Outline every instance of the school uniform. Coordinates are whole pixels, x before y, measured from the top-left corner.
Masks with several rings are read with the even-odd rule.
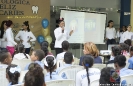
[[[13,55],[15,50],[14,46],[18,44],[14,41],[14,35],[12,31],[12,28],[9,27],[6,31],[7,43],[7,48],[6,46],[7,50],[12,54],[10,55]]]
[[[14,59],[20,60],[25,59],[30,59],[30,57],[27,53],[25,57],[24,53],[17,53],[19,54],[15,54],[13,58]],[[26,58],[27,55],[28,58]]]
[[[50,72],[47,73],[44,78],[45,82],[53,80],[62,80],[62,78],[58,75],[56,71],[54,71],[54,73],[53,71],[51,75],[52,77],[51,79],[50,76]]]
[[[125,40],[130,39],[132,40],[133,38],[133,33],[128,31],[127,31],[125,32],[124,32],[121,39],[121,43],[124,43]]]
[[[0,68],[7,68],[8,66],[9,65],[0,63]]]
[[[133,70],[125,68],[121,68],[123,69],[120,69],[120,76],[131,75],[133,74]]]
[[[76,74],[76,86],[90,86],[88,84],[87,73],[85,68],[84,70],[80,71]],[[89,75],[90,83],[95,80],[100,79],[100,70],[96,68],[89,68],[88,71]]]
[[[26,55],[27,54],[31,53],[30,52],[31,45],[30,44],[28,41],[31,37],[33,39],[30,40],[31,42],[36,41],[36,38],[30,30],[30,32],[26,31],[18,31],[20,32],[16,35],[15,39],[18,41],[20,41],[20,39],[24,41],[22,43],[24,46]]]
[[[36,61],[32,62],[35,63],[39,64],[42,68],[43,70],[44,68],[44,64],[40,61]],[[29,65],[32,63],[30,63],[27,65],[26,66],[24,70],[28,70],[29,69]]]
[[[129,67],[127,68],[132,69],[133,69],[133,55],[130,59],[129,57],[128,64],[129,62]]]
[[[54,32],[55,37],[56,41],[55,42],[55,46],[54,46],[56,51],[56,55],[62,52],[63,52],[62,46],[62,42],[69,39],[70,35],[69,37],[69,34],[65,28],[63,33],[62,30],[62,29],[63,28],[59,27],[55,29]]]
[[[11,82],[9,82],[8,86],[13,86],[11,84],[13,83]],[[21,85],[23,84],[19,82],[18,84],[14,84],[17,85]]]
[[[116,35],[116,31],[114,27],[111,28],[107,27],[106,30],[106,34],[107,42],[107,46],[110,44],[115,44],[116,43],[115,39],[117,36]]]
[[[5,50],[7,45],[7,40],[6,42],[7,37],[6,36],[6,32],[4,32],[3,37],[1,40],[1,50]]]

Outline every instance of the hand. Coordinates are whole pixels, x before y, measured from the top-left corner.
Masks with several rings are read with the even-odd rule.
[[[33,38],[29,37],[31,38],[26,42],[30,43],[30,40]]]
[[[105,38],[105,40],[108,40],[108,38]]]
[[[71,30],[69,34],[71,36],[73,32],[73,30]]]
[[[20,39],[20,42],[23,43],[23,40]]]

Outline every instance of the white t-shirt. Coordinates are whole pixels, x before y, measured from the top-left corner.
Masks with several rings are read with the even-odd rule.
[[[111,39],[117,38],[116,37],[116,31],[114,27],[112,28],[107,27],[106,30],[106,38]]]
[[[86,70],[85,68],[84,70],[80,71],[76,74],[76,86],[89,86],[88,83],[87,75]],[[89,75],[90,83],[95,80],[100,79],[100,70],[96,68],[91,68],[87,69],[89,70]]]
[[[24,59],[28,59],[26,57],[27,56],[29,60],[30,58],[30,57],[27,53],[26,56],[23,54],[25,53],[17,53],[19,54],[15,54],[13,58],[14,59],[20,60]]]

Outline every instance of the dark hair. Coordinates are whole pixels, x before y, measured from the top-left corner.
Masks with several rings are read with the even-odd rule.
[[[44,63],[45,70],[46,69],[50,71],[50,77],[52,80],[52,76],[51,75],[55,68],[56,68],[56,63],[54,66],[54,58],[51,56],[47,56],[46,61],[48,65],[47,67]]]
[[[44,46],[48,47],[48,45],[49,45],[47,41],[43,41],[40,45],[41,47]]]
[[[133,51],[133,46],[131,46],[130,49],[130,51]]]
[[[29,23],[29,21],[26,21],[22,23],[26,26],[28,26],[27,29],[28,32],[30,32]]]
[[[124,50],[128,52],[129,52],[129,45],[128,45],[124,43],[120,43],[120,46],[123,52]]]
[[[127,27],[132,26],[130,24],[126,27],[129,28]]]
[[[41,61],[45,56],[45,54],[42,50],[38,49],[33,51],[35,55],[36,56],[37,56],[39,61]]]
[[[67,51],[69,47],[69,42],[68,41],[64,41],[63,40],[62,45],[63,50],[66,50]]]
[[[131,46],[132,41],[129,39],[128,39],[124,41],[124,43],[130,46]]]
[[[87,73],[88,85],[90,84],[89,73],[88,74],[89,68],[93,66],[94,60],[93,58],[95,58],[91,55],[86,55],[84,56],[83,57],[83,64],[85,68]]]
[[[64,22],[64,18],[59,18],[58,20],[58,24],[60,24],[63,20]]]
[[[6,50],[2,50],[1,52],[0,50],[0,62],[2,62],[2,64],[7,57],[8,59],[8,53],[10,53]]]
[[[126,64],[126,57],[123,55],[119,55],[114,58],[114,63],[117,63],[120,67],[124,67]]]
[[[116,46],[112,47],[112,52],[114,56],[122,55],[121,54],[121,47],[119,46]]]
[[[107,27],[109,27],[109,25],[112,21],[113,23],[113,20],[109,20],[108,23]],[[113,26],[112,25],[112,27],[113,27]]]
[[[3,20],[1,24],[0,31],[1,31],[0,38],[3,38],[4,32],[4,25],[6,22],[6,20],[4,20],[4,22]]]
[[[41,49],[41,51],[42,49],[45,54],[45,56],[47,56],[49,51],[48,52],[48,47],[44,46],[42,46]]]
[[[29,70],[26,74],[24,78],[25,84],[24,82],[24,86],[43,86],[44,82],[45,84],[44,77],[43,70],[40,66],[39,64],[35,63],[31,63],[29,66]]]
[[[67,64],[71,64],[73,60],[73,54],[72,53],[68,51],[68,53],[67,51],[64,55],[64,62]]]
[[[99,79],[100,84],[105,84],[103,85],[110,84],[110,86],[111,86],[112,82],[110,82],[110,75],[111,77],[110,73],[112,69],[113,70],[115,69],[112,67],[106,67],[101,70],[100,81]]]
[[[14,64],[9,65],[6,69],[6,73],[8,74],[10,82],[12,82],[11,85],[18,84],[18,81],[20,76],[20,72],[16,71],[13,73],[10,72],[10,68],[14,68],[18,66]]]
[[[9,20],[7,21],[6,22],[6,26],[9,27],[14,23],[10,20]]]
[[[23,53],[28,60],[28,57],[24,51],[24,45],[22,44],[18,44],[17,47],[17,52],[19,53]]]

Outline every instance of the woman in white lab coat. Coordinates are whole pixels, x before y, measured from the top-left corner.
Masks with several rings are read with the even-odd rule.
[[[116,31],[114,27],[113,26],[113,21],[111,20],[109,20],[108,25],[106,29],[106,37],[105,38],[107,42],[107,46],[110,44],[116,44],[116,39],[115,41],[116,35]]]
[[[73,31],[72,29],[69,33],[68,33],[66,29],[65,30],[65,25],[64,18],[60,18],[58,21],[58,23],[59,27],[54,30],[54,34],[56,39],[55,44],[54,48],[55,46],[56,55],[62,52],[63,52],[62,45],[61,45],[63,41],[68,40],[66,39],[70,39],[68,38],[72,35]]]
[[[122,37],[121,38],[121,43],[125,43],[123,42],[128,39],[132,40],[133,38],[133,32],[131,32],[131,30],[132,26],[130,25],[127,26],[127,31],[123,33]]]
[[[25,53],[27,54],[31,53],[30,52],[31,47],[30,42],[36,41],[36,38],[30,30],[29,26],[29,22],[27,21],[23,22],[23,26],[22,24],[24,30],[22,31],[18,31],[20,32],[16,35],[15,39],[18,41],[19,41],[24,45],[25,49]]]
[[[7,28],[5,19],[4,21],[2,21],[0,29],[0,34],[1,32],[0,37],[1,46],[0,44],[1,50],[5,50],[7,45],[7,41],[6,34],[5,32]]]
[[[126,26],[124,26],[121,28],[123,29],[117,32],[117,37],[119,37],[119,43],[122,43],[122,37],[123,33],[127,31],[127,30]]]

